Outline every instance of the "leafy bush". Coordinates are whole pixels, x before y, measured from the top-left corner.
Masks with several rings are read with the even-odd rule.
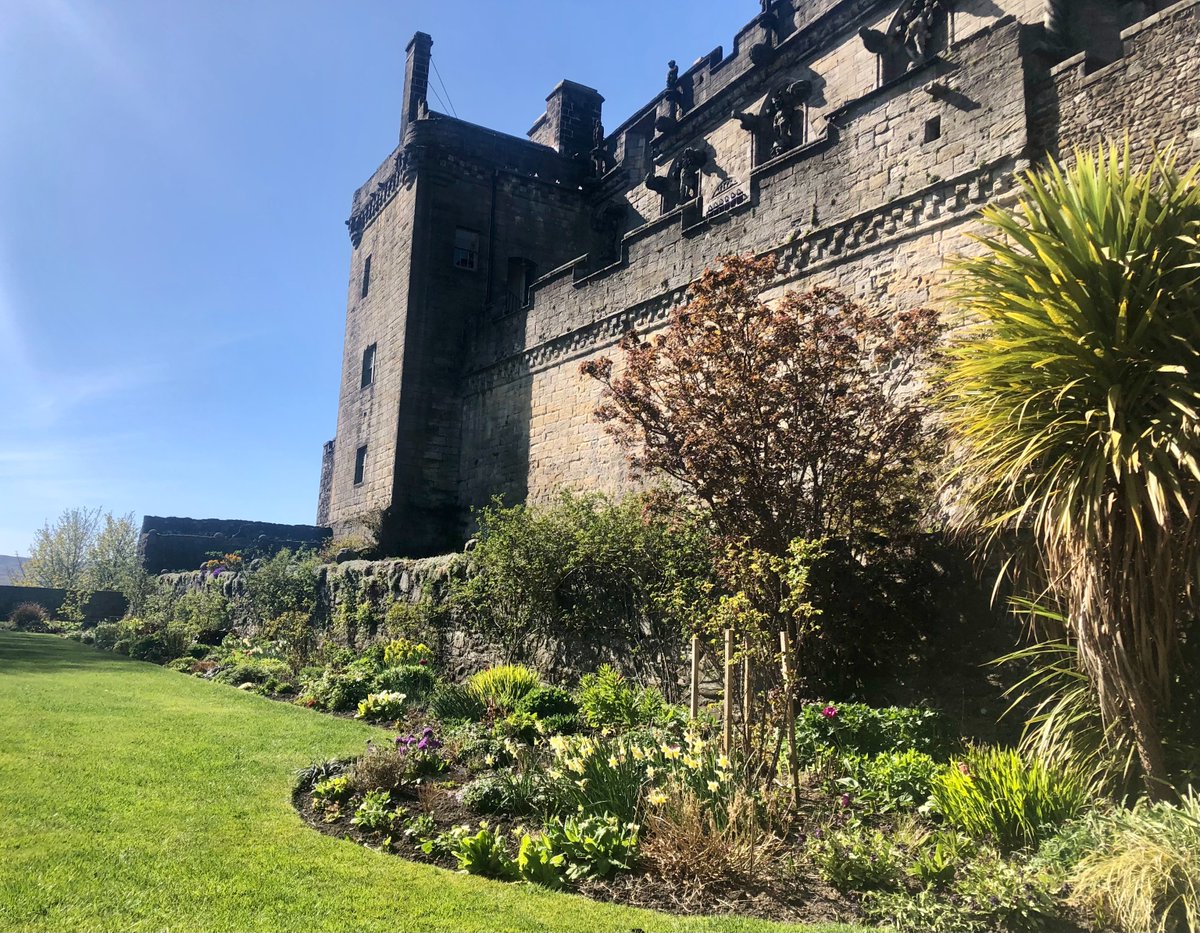
[[[354,788],[351,777],[347,775],[338,775],[320,780],[312,785],[312,797],[315,803],[341,802],[349,798]]]
[[[540,681],[536,673],[521,665],[502,665],[489,668],[472,675],[467,682],[467,688],[484,706],[506,714],[514,710],[517,704],[522,698],[540,685]]]
[[[430,665],[433,660],[433,652],[427,645],[411,641],[405,638],[397,638],[383,645],[383,663],[388,667],[396,667],[412,665]]]
[[[836,786],[856,803],[862,803],[881,813],[897,810],[911,810],[924,804],[929,799],[932,779],[939,767],[932,757],[924,753],[910,749],[903,752],[887,752],[871,757],[855,755],[847,755],[838,763],[843,775],[836,780]]]
[[[92,630],[95,647],[100,650],[112,651],[117,641],[121,639],[124,633],[122,624],[117,622],[99,623]]]
[[[813,703],[805,706],[797,718],[796,726],[798,750],[804,760],[811,763],[827,752],[875,755],[885,752],[902,752],[912,750],[935,756],[947,750],[949,729],[943,715],[935,710],[924,708],[884,707],[878,708],[859,703]]]
[[[346,766],[344,761],[337,759],[317,759],[304,768],[298,769],[295,773],[297,786],[301,788],[312,788],[316,785],[330,778],[342,775]]]
[[[374,689],[381,691],[394,691],[404,693],[414,702],[421,702],[433,692],[437,685],[437,679],[431,667],[415,664],[388,667],[374,678]]]
[[[931,788],[932,799],[937,810],[950,822],[978,841],[992,839],[1005,850],[1035,843],[1052,834],[1060,825],[1079,814],[1087,804],[1090,796],[1087,779],[1081,771],[1069,766],[1059,766],[1033,756],[1025,757],[1013,750],[989,747],[971,749],[964,760],[946,766],[934,776]]]
[[[534,715],[529,713],[513,712],[497,723],[495,727],[497,733],[503,737],[527,743],[534,742],[544,727],[540,720]]]
[[[338,712],[354,710],[372,691],[375,674],[364,670],[348,668],[344,670],[326,669],[314,680],[309,681],[305,687],[301,699],[318,708]]]
[[[956,876],[943,888],[928,888],[913,894],[906,891],[871,891],[864,896],[863,907],[869,919],[902,930],[933,931],[952,933],[959,931],[993,931],[998,930],[1033,931],[1062,928],[1057,898],[1059,885],[1050,875],[1004,859],[993,849],[984,848],[975,857],[963,860]]]
[[[543,720],[558,716],[576,716],[579,712],[579,705],[567,690],[552,686],[539,686],[525,694],[515,706],[514,712],[531,714]]]
[[[510,788],[509,782],[498,774],[486,774],[467,785],[462,791],[461,798],[462,804],[478,814],[500,814],[509,812],[511,803]]]
[[[523,880],[548,888],[555,889],[562,887],[565,857],[563,853],[555,853],[552,843],[542,834],[534,835],[524,834],[520,842],[516,864],[518,873]]]
[[[12,628],[19,631],[34,632],[44,632],[48,631],[49,614],[45,608],[38,603],[30,602],[23,602],[15,607],[10,614],[8,620]]]
[[[1200,929],[1200,796],[1191,789],[1178,803],[1139,801],[1132,810],[1116,810],[1100,819],[1098,845],[1079,862],[1071,876],[1072,902],[1095,912],[1102,922],[1130,930],[1180,931]]]
[[[469,873],[497,879],[510,880],[517,878],[519,873],[516,864],[508,854],[502,836],[497,832],[489,828],[486,823],[481,823],[479,831],[472,835],[463,835],[450,852],[458,862],[460,869]]]
[[[589,737],[556,737],[550,741],[555,753],[555,766],[547,771],[545,806],[549,812],[560,815],[581,812],[615,814],[620,820],[631,821],[636,818],[646,782],[648,762],[645,757],[636,758],[618,741],[598,741]]]
[[[877,828],[867,829],[860,826],[854,826],[846,829],[830,831],[809,840],[808,849],[811,858],[824,878],[839,891],[860,891],[878,888],[894,889],[900,886],[902,854],[889,834]]]
[[[162,635],[156,633],[137,637],[130,644],[128,653],[130,658],[157,664],[164,664],[176,656],[171,650],[166,640]]]
[[[372,722],[396,720],[403,715],[407,698],[404,693],[389,691],[377,693],[372,693],[359,703],[355,717]]]
[[[274,694],[290,692],[295,688],[291,667],[288,663],[277,658],[266,657],[240,651],[236,651],[223,662],[215,678],[219,682],[237,686],[252,684],[263,692]]]
[[[380,789],[367,792],[364,797],[351,820],[352,824],[366,831],[377,832],[392,829],[396,816],[392,809],[391,795],[389,791]]]
[[[660,723],[671,718],[673,710],[657,688],[643,688],[629,684],[625,677],[610,665],[604,664],[597,671],[580,678],[577,695],[582,715],[590,727],[597,728],[608,726],[633,726]]]
[[[562,855],[567,878],[572,881],[588,878],[607,878],[619,871],[631,870],[638,841],[638,825],[624,822],[612,814],[600,815],[573,817],[549,823],[545,829],[544,836],[546,850],[555,856]]]
[[[474,693],[462,685],[452,684],[442,684],[435,689],[429,701],[430,710],[436,717],[444,722],[463,721],[478,721],[486,715],[486,707]]]
[[[420,738],[412,736],[398,738],[394,744],[370,745],[366,753],[355,762],[351,775],[353,785],[356,790],[363,793],[373,790],[395,791],[403,786],[444,770],[447,764],[438,751],[442,744],[434,737],[432,729],[428,729]]]
[[[644,639],[663,648],[662,657],[669,658],[681,650],[685,626],[701,613],[709,598],[706,584],[712,580],[711,544],[702,520],[680,508],[668,508],[667,496],[628,496],[617,504],[602,496],[565,492],[550,504],[504,508],[498,501],[477,514],[476,548],[471,554],[471,572],[451,585],[451,604],[504,647],[515,648],[532,635],[566,636],[603,629],[617,638]]]

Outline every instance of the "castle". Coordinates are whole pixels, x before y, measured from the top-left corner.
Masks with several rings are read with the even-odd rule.
[[[1183,163],[1200,161],[1200,0],[765,0],[726,53],[719,47],[682,70],[672,62],[657,96],[609,132],[602,130],[600,92],[564,79],[525,138],[506,135],[430,110],[426,98],[432,38],[417,32],[407,49],[399,144],[354,196],[349,222],[351,265],[336,438],[325,445],[317,521],[341,534],[371,524],[393,552],[414,556],[456,548],[468,529],[470,510],[500,493],[511,502],[544,497],[560,486],[616,490],[626,483],[621,454],[592,419],[598,386],[578,372],[580,361],[609,350],[625,330],[659,327],[706,265],[725,254],[750,252],[776,259],[779,288],[829,284],[890,308],[935,302],[948,256],[968,250],[978,208],[1013,191],[1015,171],[1105,139],[1124,140],[1140,158],[1171,143]]]

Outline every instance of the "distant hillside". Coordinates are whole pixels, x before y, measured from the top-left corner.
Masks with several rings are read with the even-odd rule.
[[[14,556],[0,555],[0,585],[15,583],[21,574],[21,568],[26,559]]]

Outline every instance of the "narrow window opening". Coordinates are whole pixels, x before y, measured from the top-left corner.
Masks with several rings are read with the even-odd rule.
[[[935,116],[925,120],[924,131],[924,143],[929,143],[939,139],[942,133],[941,120],[941,116]]]
[[[377,345],[373,343],[363,351],[361,371],[361,378],[360,387],[364,388],[371,385],[374,381],[376,349]]]
[[[535,266],[530,260],[519,257],[510,257],[508,264],[506,307],[506,312],[511,313],[529,306],[531,299],[531,287],[535,278]]]
[[[453,263],[456,268],[473,271],[478,269],[479,236],[477,232],[458,227],[455,232]]]
[[[354,485],[359,485],[363,482],[365,470],[365,464],[367,452],[367,446],[363,445],[356,450],[354,477]]]
[[[369,254],[364,262],[361,284],[360,298],[367,298],[370,286],[371,266],[372,258]]]

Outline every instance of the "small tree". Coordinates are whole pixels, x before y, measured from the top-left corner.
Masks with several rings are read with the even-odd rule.
[[[604,384],[606,398],[596,415],[628,453],[635,473],[666,474],[707,505],[721,533],[782,558],[795,538],[815,540],[831,535],[860,539],[870,531],[886,533],[912,523],[914,474],[926,446],[924,397],[914,386],[916,369],[931,359],[941,331],[935,312],[925,309],[889,314],[865,306],[834,290],[790,291],[770,305],[759,298],[776,274],[772,260],[731,256],[692,286],[689,303],[673,312],[666,330],[647,338],[632,331],[620,340],[625,369],[617,375],[612,359],[602,357],[584,363],[581,371]]]
[[[46,521],[36,534],[30,555],[23,568],[22,582],[27,585],[71,589],[82,589],[88,585],[86,579],[90,557],[100,525],[102,514],[100,509],[73,508],[64,510],[53,524]]]

